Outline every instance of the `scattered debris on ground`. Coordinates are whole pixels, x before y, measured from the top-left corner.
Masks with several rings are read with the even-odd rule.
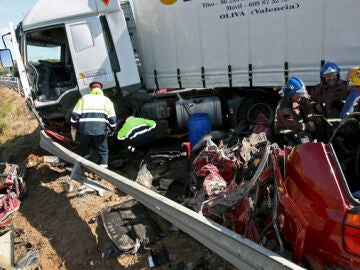
[[[9,139],[0,145],[0,162],[5,162],[16,165],[27,173],[22,177],[26,185],[26,196],[20,199],[20,207],[6,218],[7,223],[0,227],[0,252],[6,251],[10,254],[3,257],[8,263],[20,268],[35,269],[146,269],[150,268],[150,256],[157,269],[232,269],[225,261],[186,234],[180,231],[174,231],[170,223],[153,213],[150,214],[157,222],[164,233],[153,243],[147,245],[134,254],[117,254],[115,249],[111,248],[112,241],[107,233],[101,216],[102,212],[134,199],[91,172],[83,171],[83,177],[109,189],[101,197],[97,191],[81,193],[83,186],[82,182],[71,180],[72,167],[39,148],[39,133],[36,120],[29,116],[24,117],[26,110],[12,118],[13,124],[18,126],[22,128],[19,133],[9,132]],[[131,158],[119,153],[120,159],[115,155],[109,163],[113,170],[135,181],[141,164]],[[154,174],[153,185],[162,188],[162,193],[167,194],[166,190],[178,190],[179,181],[173,181],[172,176],[164,172],[162,177],[167,181],[160,181],[158,175],[162,174],[161,165],[158,170],[154,168],[152,172]],[[2,96],[11,96],[12,103],[17,108],[25,105],[22,97],[12,90],[0,87]],[[169,167],[177,167],[176,163],[171,163]],[[17,125],[18,120],[21,124]]]

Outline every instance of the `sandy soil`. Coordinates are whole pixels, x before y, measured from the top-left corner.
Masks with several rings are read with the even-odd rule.
[[[0,234],[12,229],[14,233],[14,263],[18,262],[29,250],[39,250],[38,260],[27,269],[149,269],[148,257],[151,251],[159,250],[163,246],[169,251],[171,261],[154,269],[232,269],[229,265],[202,245],[184,233],[170,230],[171,224],[157,217],[161,222],[165,235],[152,244],[147,246],[143,252],[130,255],[112,256],[103,263],[101,255],[112,242],[106,232],[100,215],[101,211],[109,207],[129,200],[131,197],[123,193],[105,181],[92,176],[97,181],[111,189],[102,197],[95,193],[89,193],[79,196],[78,189],[81,185],[70,179],[70,171],[63,167],[55,166],[48,162],[44,162],[44,156],[50,156],[39,147],[38,131],[35,120],[24,112],[17,119],[27,119],[22,125],[23,130],[29,130],[19,135],[12,134],[7,141],[0,146],[0,162],[16,163],[22,168],[27,168],[27,172],[24,178],[28,190],[27,195],[21,202],[21,207],[8,218],[9,222],[7,225],[0,227]],[[0,86],[0,91],[14,96],[12,103],[16,106],[23,106],[23,99],[12,90]],[[14,124],[17,117],[13,118]]]

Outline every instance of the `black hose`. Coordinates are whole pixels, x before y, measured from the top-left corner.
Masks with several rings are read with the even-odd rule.
[[[360,178],[360,146],[359,144],[357,151],[355,162],[355,173],[358,178]]]

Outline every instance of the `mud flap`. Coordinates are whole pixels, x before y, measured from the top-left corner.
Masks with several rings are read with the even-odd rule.
[[[158,226],[152,218],[145,207],[134,199],[128,201],[108,208],[102,211],[101,215],[106,232],[117,248],[124,254],[135,254],[143,247],[148,244],[154,243],[160,236],[163,236],[163,232]]]

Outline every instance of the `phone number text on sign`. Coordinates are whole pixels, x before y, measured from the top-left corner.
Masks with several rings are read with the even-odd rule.
[[[201,5],[202,8],[207,9],[222,5],[224,7],[224,11],[219,14],[219,19],[229,19],[239,17],[243,17],[247,15],[256,15],[272,13],[280,12],[290,10],[295,10],[299,8],[301,4],[287,0],[261,0],[257,1],[235,0],[221,0],[215,1],[202,2]]]

